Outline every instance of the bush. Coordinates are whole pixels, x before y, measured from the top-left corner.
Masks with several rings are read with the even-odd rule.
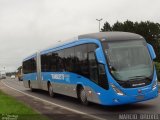
[[[160,82],[160,63],[159,62],[155,62],[155,64],[157,72],[158,81]]]

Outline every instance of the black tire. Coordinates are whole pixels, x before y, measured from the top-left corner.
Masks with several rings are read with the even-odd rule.
[[[53,92],[53,88],[50,82],[48,85],[48,92],[50,97],[55,97],[55,93]]]
[[[84,88],[82,86],[78,91],[78,97],[80,101],[83,105],[87,106],[89,103],[87,99],[87,95]]]
[[[29,83],[28,82],[30,90],[33,92],[36,90],[34,88],[33,90],[30,80]]]

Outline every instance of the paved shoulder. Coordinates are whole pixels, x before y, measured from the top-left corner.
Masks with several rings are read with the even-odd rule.
[[[5,85],[4,83],[0,82],[0,90],[1,90],[8,94],[9,95],[13,96],[14,97],[18,100],[23,102],[31,107],[42,114],[45,115],[51,119],[58,120],[73,120],[71,119],[76,120],[94,120],[94,119],[96,120],[97,119],[83,114],[77,114],[70,111],[62,108],[41,100],[36,98],[37,97],[34,97],[28,96],[22,93],[12,89]]]

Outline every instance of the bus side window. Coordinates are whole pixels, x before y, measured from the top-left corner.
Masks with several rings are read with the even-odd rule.
[[[95,54],[94,52],[90,52],[88,53],[89,67],[90,79],[94,82],[98,84],[98,67],[96,59]]]
[[[27,62],[25,60],[23,63],[23,74],[27,74]]]
[[[56,67],[58,54],[54,52],[51,54],[50,61],[50,72],[56,72]]]
[[[36,63],[36,58],[32,58],[31,61],[31,72],[33,73],[37,72]]]
[[[42,72],[47,72],[48,70],[48,56],[46,55],[41,55],[41,68]]]
[[[67,72],[74,72],[74,63],[75,65],[74,58],[74,47],[69,48],[65,49],[64,48],[65,56],[65,68]]]
[[[74,72],[87,78],[89,78],[89,71],[88,66],[87,51],[87,46],[88,48],[87,44],[83,44],[83,45],[76,46],[75,49],[75,59],[74,57],[75,63]]]
[[[64,54],[64,50],[61,50],[56,53],[58,53],[57,64],[57,71],[60,72],[64,72],[65,70],[65,63],[64,62],[65,58]]]
[[[23,62],[23,70],[24,74],[33,73],[37,71],[36,66],[36,59],[34,58],[32,58],[28,60]]]

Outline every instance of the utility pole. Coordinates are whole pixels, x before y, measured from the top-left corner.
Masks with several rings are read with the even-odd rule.
[[[102,19],[96,19],[99,23],[99,33],[100,31],[100,22],[104,19],[100,18]]]

